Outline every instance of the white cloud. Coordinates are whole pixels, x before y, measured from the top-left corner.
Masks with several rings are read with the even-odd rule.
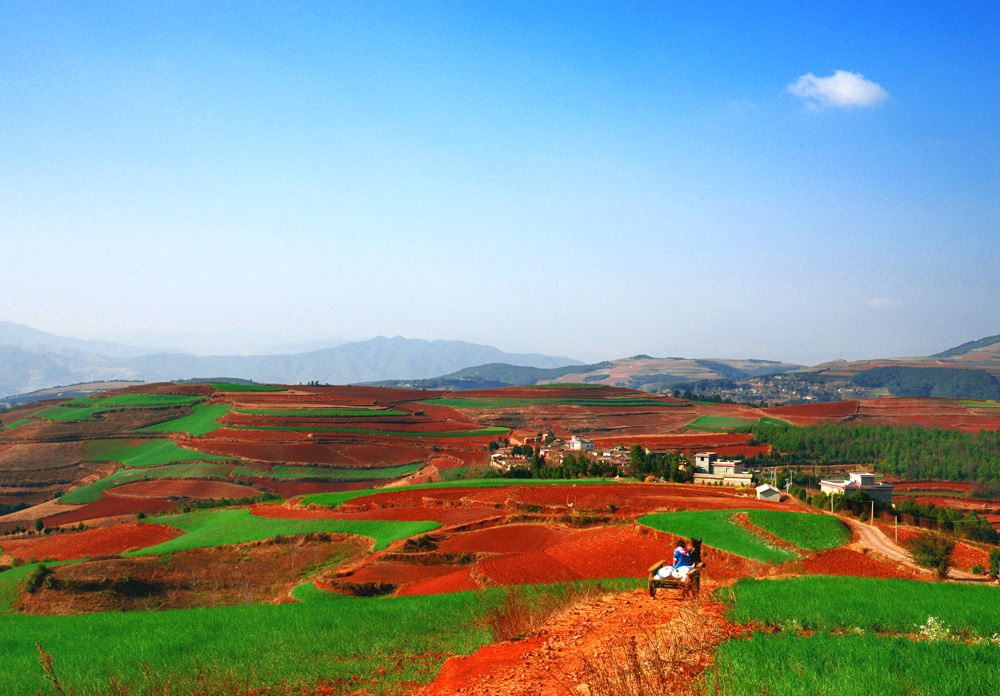
[[[867,80],[860,74],[837,70],[832,76],[819,78],[810,73],[799,77],[797,81],[788,85],[786,91],[803,99],[812,109],[821,106],[846,107],[862,107],[875,106],[889,97],[888,92],[877,83]]]
[[[896,307],[900,306],[902,304],[897,300],[882,298],[874,298],[868,301],[869,308],[878,309],[882,309]]]

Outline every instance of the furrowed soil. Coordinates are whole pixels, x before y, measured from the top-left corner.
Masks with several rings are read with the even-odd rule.
[[[412,692],[410,696],[558,696],[579,693],[592,693],[606,684],[616,666],[649,670],[645,677],[649,684],[656,683],[656,693],[685,693],[711,663],[711,654],[719,640],[740,635],[742,630],[724,619],[724,607],[705,600],[681,600],[673,593],[660,592],[654,600],[643,589],[629,593],[611,594],[572,605],[520,639],[487,646],[470,656],[449,658],[435,682]],[[701,597],[706,597],[716,586],[705,584]],[[628,658],[631,653],[638,658],[632,663]]]
[[[73,614],[110,611],[156,610],[291,601],[289,593],[294,586],[363,553],[368,544],[365,540],[340,534],[314,534],[281,540],[269,540],[224,547],[177,552],[165,557],[111,558],[52,567],[53,583],[22,597],[19,609],[28,614]]]

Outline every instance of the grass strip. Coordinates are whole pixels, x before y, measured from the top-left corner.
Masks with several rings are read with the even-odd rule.
[[[108,406],[166,406],[190,404],[204,399],[206,397],[194,395],[162,394],[122,394],[110,396],[81,397],[68,401],[62,404],[68,406],[91,406],[95,405]]]
[[[383,549],[393,541],[432,531],[442,525],[431,521],[416,522],[307,519],[303,520],[261,517],[252,515],[248,509],[235,509],[209,512],[195,512],[151,518],[148,522],[172,526],[188,533],[158,545],[127,554],[132,556],[165,554],[183,550],[229,545],[272,538],[279,535],[288,536],[317,532],[339,532],[369,537],[375,540],[375,550]]]
[[[233,471],[232,476],[249,476],[267,478],[318,478],[349,481],[354,480],[377,480],[397,478],[410,475],[417,471],[423,464],[419,462],[411,464],[392,467],[372,468],[338,468],[276,465],[272,466],[270,470],[256,469],[249,467],[238,467]]]
[[[135,444],[127,440],[111,439],[84,441],[84,460],[89,461],[117,461],[126,467],[147,467],[186,461],[231,461],[226,457],[203,453],[182,448],[169,440],[148,440]]]
[[[268,385],[258,385],[236,384],[212,382],[208,382],[207,384],[218,391],[229,392],[278,392],[287,391],[287,388]]]
[[[832,516],[771,510],[748,510],[748,519],[751,524],[801,549],[812,551],[821,551],[842,546],[850,541],[850,531],[844,523],[836,517]]]
[[[181,432],[193,436],[201,435],[215,430],[220,427],[215,421],[227,413],[229,407],[223,404],[215,405],[199,404],[192,406],[192,414],[175,419],[143,428],[140,432]]]
[[[399,491],[421,490],[441,488],[492,488],[508,486],[559,485],[582,485],[609,484],[609,480],[601,479],[572,479],[533,481],[527,483],[522,479],[480,479],[478,480],[430,483],[379,489],[358,490],[316,494],[303,498],[301,502],[306,505],[313,504],[337,507],[344,502],[362,497]]]
[[[319,408],[319,409],[236,409],[234,413],[250,415],[293,417],[361,417],[370,416],[374,417],[389,416],[402,416],[411,415],[406,412],[397,410],[388,409],[382,410],[372,409]]]
[[[757,419],[747,419],[735,417],[717,416],[703,416],[698,418],[686,427],[697,427],[710,428],[731,429],[756,423]]]
[[[543,397],[527,399],[521,398],[468,399],[449,397],[434,399],[430,399],[420,402],[425,404],[464,408],[495,408],[509,406],[540,404],[561,404],[581,406],[620,407],[669,407],[686,406],[686,403],[654,399],[639,399],[629,398],[615,399],[611,398],[605,399],[567,398]]]
[[[59,421],[92,420],[96,419],[99,414],[106,413],[115,410],[121,410],[121,407],[98,405],[73,407],[62,405],[47,408],[37,412],[30,417],[34,419],[38,419]],[[136,405],[128,408],[143,409],[157,408],[155,406],[143,405]]]
[[[351,694],[375,681],[380,693],[403,690],[404,682],[426,683],[438,675],[446,656],[471,653],[492,640],[483,618],[503,604],[509,590],[494,588],[481,591],[422,596],[369,599],[331,597],[298,603],[141,612],[114,612],[67,616],[12,616],[4,618],[4,631],[0,632],[0,684],[4,684],[4,696],[34,696],[52,691],[38,663],[37,641],[53,658],[56,671],[67,693],[106,693],[111,675],[122,682],[121,693],[167,693],[165,688],[145,690],[150,672],[173,680],[169,693],[240,693],[282,683],[314,688],[318,679],[342,683]],[[565,592],[565,585],[523,587],[516,590],[543,601],[547,595]],[[613,592],[634,589],[636,580],[595,582]],[[226,690],[227,680],[237,679],[243,688]],[[305,589],[297,592],[311,600],[321,597]]]
[[[446,432],[421,432],[389,431],[374,429],[327,427],[267,426],[240,426],[230,425],[226,428],[234,430],[273,431],[306,432],[329,432],[355,434],[362,434],[392,437],[427,438],[440,438],[490,436],[510,433],[510,428],[495,426],[489,426],[473,430],[466,430]]]
[[[7,429],[11,429],[19,427],[33,422],[32,419],[25,418],[14,421],[10,423],[4,424],[3,428]]]
[[[742,557],[765,562],[782,562],[799,559],[799,555],[785,549],[773,546],[733,519],[733,515],[742,510],[716,510],[650,514],[639,518],[637,522],[654,529],[686,538],[698,537],[703,539],[705,545]]]
[[[901,633],[912,633],[932,615],[954,630],[986,637],[1000,632],[1000,602],[996,601],[996,587],[950,583],[931,583],[900,579],[879,579],[833,576],[805,576],[778,580],[742,579],[723,594],[733,605],[729,612],[729,619],[742,624],[755,622],[768,626],[793,626],[811,630],[826,631],[855,629]]]
[[[945,696],[1000,693],[1000,649],[991,644],[971,645],[961,643],[920,641],[872,635],[840,635],[818,634],[806,637],[791,633],[768,634],[756,633],[747,640],[730,640],[720,645],[714,656],[715,666],[704,677],[704,690],[698,693],[732,696],[771,694],[796,695],[835,694],[839,696],[897,696],[901,694],[931,694]]]
[[[227,464],[196,462],[181,463],[132,469],[122,469],[109,476],[70,492],[60,497],[58,501],[69,504],[84,504],[94,502],[108,489],[128,483],[165,478],[225,478],[231,473],[232,466]]]

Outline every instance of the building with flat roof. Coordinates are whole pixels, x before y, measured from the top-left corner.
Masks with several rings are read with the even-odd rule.
[[[872,499],[881,504],[892,505],[892,499],[893,485],[883,482],[877,482],[874,473],[850,473],[847,481],[834,481],[820,480],[820,490],[829,495],[843,495],[848,496],[857,491],[863,491]]]
[[[716,452],[700,452],[695,455],[695,466],[694,483],[734,486],[750,486],[752,482],[752,474],[744,471],[742,460],[718,460]]]

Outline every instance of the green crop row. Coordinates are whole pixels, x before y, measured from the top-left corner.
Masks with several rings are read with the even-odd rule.
[[[330,408],[321,408],[317,409],[236,409],[234,413],[253,415],[290,417],[370,417],[393,416],[406,416],[407,412],[389,409],[382,410],[374,409],[352,409]]]
[[[55,692],[39,667],[37,643],[53,658],[55,669],[67,693],[106,693],[110,676],[122,682],[121,693],[143,693],[152,673],[173,681],[170,693],[230,693],[224,682],[232,677],[244,685],[239,692],[281,683],[315,687],[318,679],[333,683],[341,679],[351,693],[371,678],[386,692],[398,691],[405,682],[427,682],[436,677],[447,655],[471,653],[491,640],[482,617],[503,603],[507,590],[495,588],[482,591],[424,596],[369,599],[327,597],[327,601],[147,612],[117,612],[64,616],[4,616],[4,629],[0,634],[0,680],[6,696],[36,696]],[[563,585],[523,588],[530,598],[566,591]],[[622,591],[635,588],[635,579],[599,583],[605,588]],[[296,595],[313,601],[322,597],[315,591],[297,590]],[[195,685],[198,673],[204,681]]]
[[[212,405],[201,404],[192,406],[192,414],[175,419],[143,428],[142,432],[180,432],[195,436],[210,432],[220,427],[215,420],[227,414],[228,406],[224,405]]]
[[[726,430],[756,423],[757,419],[747,419],[735,417],[717,416],[701,416],[686,427],[702,428],[721,429]]]
[[[609,484],[607,480],[603,479],[541,480],[534,480],[528,481],[515,479],[481,479],[468,481],[442,482],[394,487],[390,489],[375,489],[316,494],[303,498],[302,503],[306,505],[312,504],[336,507],[347,501],[362,497],[398,491],[421,490],[444,488],[493,488],[511,486],[580,485]]]
[[[423,464],[419,462],[411,464],[391,467],[369,468],[318,467],[274,465],[270,470],[257,469],[249,467],[237,467],[233,472],[232,476],[249,476],[267,478],[322,478],[336,480],[375,480],[397,478],[410,475],[419,469]]]
[[[758,696],[763,693],[793,696],[812,696],[816,694],[835,694],[839,696],[897,696],[901,694],[933,694],[937,696],[959,696],[1000,693],[1000,649],[990,644],[973,645],[955,642],[931,642],[873,635],[841,635],[819,634],[807,637],[789,633],[765,634],[757,632],[747,640],[730,640],[720,645],[714,656],[715,666],[704,675],[704,689],[698,692],[716,696]]]
[[[506,434],[510,431],[507,427],[489,426],[478,429],[446,432],[422,432],[388,431],[373,429],[326,427],[267,426],[256,427],[252,426],[226,426],[235,430],[278,431],[299,432],[327,432],[351,434],[363,434],[390,437],[435,438],[467,437],[488,436]]]
[[[728,592],[731,603],[730,619],[739,623],[758,623],[768,626],[799,626],[805,629],[826,631],[855,629],[913,634],[932,615],[957,631],[987,636],[1000,632],[1000,602],[996,601],[997,589],[989,586],[923,582],[899,579],[886,580],[833,576],[811,576],[778,580],[741,580]]]
[[[164,554],[189,549],[222,546],[271,538],[278,535],[287,536],[316,532],[345,533],[369,537],[375,540],[375,550],[381,550],[393,541],[428,532],[441,526],[435,522],[405,522],[387,521],[271,518],[252,515],[249,509],[232,509],[209,512],[195,512],[151,518],[149,522],[171,526],[186,531],[184,535],[158,545],[127,554],[135,556]]]
[[[821,551],[838,547],[850,542],[850,531],[839,518],[832,516],[769,510],[753,510],[748,510],[748,519],[751,524],[774,536],[787,542],[800,549],[812,551]]]
[[[63,403],[68,406],[91,406],[95,405],[110,406],[165,406],[189,404],[204,399],[205,397],[194,395],[164,394],[120,394],[109,396],[81,397]]]
[[[218,391],[229,392],[276,392],[287,391],[287,388],[267,385],[259,385],[237,384],[210,382],[206,383]]]
[[[542,397],[525,399],[517,398],[465,399],[460,397],[427,399],[420,403],[463,408],[493,408],[509,406],[540,404],[561,404],[579,406],[621,407],[674,407],[687,405],[682,403],[656,399],[614,398],[599,399]]]
[[[82,504],[96,502],[107,489],[133,482],[163,478],[224,478],[230,474],[233,466],[226,464],[190,462],[132,469],[122,469],[102,479],[72,491],[59,498],[60,502],[68,504]],[[204,455],[199,459],[205,459]]]
[[[736,510],[716,510],[652,514],[640,517],[637,521],[641,524],[666,533],[686,538],[701,538],[705,545],[735,555],[764,562],[782,562],[799,559],[799,555],[785,549],[770,544],[733,519],[734,514],[742,511]]]
[[[103,439],[83,442],[84,461],[116,461],[129,468],[158,466],[165,464],[188,461],[231,461],[229,458],[190,450],[182,448],[170,440],[156,440],[134,441],[115,439]]]

